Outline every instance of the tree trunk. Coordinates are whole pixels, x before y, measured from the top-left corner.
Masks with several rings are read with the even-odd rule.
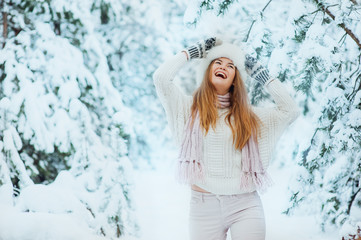
[[[5,44],[8,34],[8,29],[7,31],[8,26],[7,15],[7,11],[6,13],[4,9],[5,4],[5,0],[1,0],[1,4],[0,5],[2,10],[3,26],[3,31],[2,35],[3,39],[2,48],[4,48]]]
[[[356,0],[350,0],[353,4],[357,5],[357,4]]]

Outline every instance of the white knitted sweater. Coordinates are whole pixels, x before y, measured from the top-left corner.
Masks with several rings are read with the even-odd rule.
[[[205,177],[204,182],[195,184],[203,189],[216,194],[224,194],[226,195],[244,193],[240,188],[241,158],[241,152],[234,147],[231,129],[224,120],[226,114],[229,109],[219,109],[218,111],[220,118],[217,122],[215,130],[210,128],[208,134],[203,137],[203,157],[205,168]],[[269,92],[277,106],[270,108],[265,108],[253,107],[253,110],[261,121],[260,134],[258,139],[260,155],[264,168],[267,168],[277,141],[284,130],[288,125],[296,119],[299,114],[298,107],[289,95],[280,81],[276,79],[265,84]],[[186,122],[190,116],[192,101],[192,96],[185,95],[172,81],[177,73],[187,62],[186,57],[184,53],[178,53],[159,67],[154,74],[154,83],[161,102],[166,112],[167,119],[172,133],[180,147],[185,129]]]

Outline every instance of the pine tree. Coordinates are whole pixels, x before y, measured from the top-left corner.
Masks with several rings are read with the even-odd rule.
[[[105,14],[106,10],[123,8],[122,4],[115,2],[96,1],[92,2],[70,1],[2,1],[6,14],[2,14],[2,39],[3,47],[0,51],[0,60],[1,138],[1,185],[9,184],[9,177],[14,188],[16,197],[31,184],[51,184],[61,171],[69,171],[89,194],[79,199],[93,218],[91,227],[98,234],[113,238],[135,234],[137,227],[133,213],[131,179],[132,165],[128,156],[128,143],[129,135],[123,127],[128,121],[125,113],[130,111],[123,105],[121,95],[112,85],[107,56],[103,53],[109,44],[104,44],[109,39],[103,36],[102,27],[107,24],[115,25],[116,21]]]
[[[295,190],[291,199],[293,207],[303,203],[313,203],[313,211],[322,215],[319,221],[323,229],[329,224],[334,224],[339,227],[346,223],[352,223],[351,208],[361,206],[358,200],[360,188],[359,182],[360,174],[361,155],[359,155],[361,138],[360,131],[360,107],[359,100],[361,85],[360,65],[361,47],[359,40],[353,34],[352,29],[356,29],[356,7],[352,1],[346,3],[340,1],[331,6],[325,1],[311,1],[317,8],[311,12],[307,13],[295,20],[296,33],[294,40],[299,43],[304,44],[311,40],[316,41],[320,48],[328,51],[317,51],[307,57],[303,67],[301,80],[296,86],[306,94],[305,115],[309,110],[309,96],[313,100],[321,103],[320,112],[316,115],[317,123],[309,145],[299,153],[300,160],[298,164],[306,169],[297,177],[301,184],[299,189]],[[317,36],[322,30],[326,37],[315,37],[314,28],[318,30]],[[338,14],[336,23],[333,11]]]

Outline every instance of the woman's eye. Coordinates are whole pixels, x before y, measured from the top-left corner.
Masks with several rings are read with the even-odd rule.
[[[233,65],[229,65],[230,68],[233,69],[234,69],[234,66]]]

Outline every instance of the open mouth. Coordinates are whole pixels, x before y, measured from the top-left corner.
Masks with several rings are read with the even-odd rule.
[[[218,72],[215,72],[215,76],[218,77],[223,78],[221,79],[226,79],[227,77],[228,76],[224,73],[220,71],[216,71]]]

